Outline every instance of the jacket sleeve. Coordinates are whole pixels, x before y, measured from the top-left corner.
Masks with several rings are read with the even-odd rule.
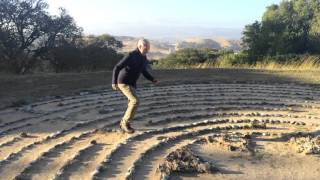
[[[130,58],[130,54],[129,54],[124,57],[114,66],[112,80],[112,84],[117,84],[117,81],[120,70],[125,67],[128,63]]]
[[[147,71],[148,64],[146,61],[146,65],[145,65],[143,70],[142,73],[144,77],[150,81],[154,81],[154,77]]]

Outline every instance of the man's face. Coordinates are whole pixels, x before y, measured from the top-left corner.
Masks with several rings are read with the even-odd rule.
[[[145,55],[149,52],[150,48],[150,47],[149,43],[143,43],[145,44],[141,44],[138,48],[141,53],[141,54]]]

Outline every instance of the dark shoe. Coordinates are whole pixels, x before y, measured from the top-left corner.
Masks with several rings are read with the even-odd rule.
[[[134,133],[135,131],[130,125],[129,123],[120,123],[120,128],[124,131],[130,134]]]

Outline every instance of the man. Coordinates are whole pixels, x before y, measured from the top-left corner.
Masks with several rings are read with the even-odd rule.
[[[141,73],[143,74],[145,78],[149,80],[155,84],[159,82],[147,71],[148,61],[146,55],[150,49],[150,43],[145,39],[140,39],[137,44],[137,49],[131,52],[126,56],[115,66],[113,70],[112,85],[112,90],[120,90],[128,99],[128,106],[126,111],[120,123],[120,129],[128,133],[134,133],[134,129],[130,125],[130,121],[134,116],[136,111],[139,104],[139,100],[136,94],[136,83]]]

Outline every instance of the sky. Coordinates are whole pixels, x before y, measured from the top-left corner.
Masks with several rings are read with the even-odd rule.
[[[85,34],[104,34],[146,37],[151,38],[179,37],[202,36],[229,36],[229,39],[235,39],[240,38],[241,32],[245,25],[253,23],[256,20],[260,21],[263,13],[268,5],[275,4],[279,4],[281,0],[46,0],[49,4],[49,12],[56,15],[59,7],[64,7],[67,11],[75,20],[78,26],[83,27]]]

